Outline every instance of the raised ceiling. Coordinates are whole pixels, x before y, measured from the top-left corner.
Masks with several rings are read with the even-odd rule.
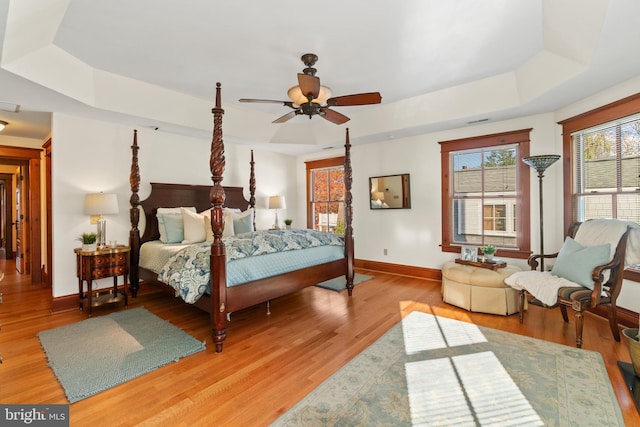
[[[552,111],[639,75],[640,57],[637,53],[640,26],[629,24],[629,16],[640,16],[640,2],[633,0],[447,0],[364,0],[312,2],[267,1],[73,0],[11,0],[0,3],[0,29],[3,39],[0,67],[0,102],[20,104],[22,113],[66,112],[208,139],[212,130],[210,113],[216,81],[222,82],[225,113],[225,139],[297,154],[342,142],[345,127],[351,128],[352,142],[361,143],[456,127],[481,119],[497,120]],[[317,74],[335,95],[379,91],[383,97],[382,105],[336,109],[353,119],[341,127],[302,116],[280,125],[270,122],[288,111],[280,105],[238,104],[238,98],[286,99],[286,91],[296,83],[296,74],[302,70],[301,55],[308,52],[318,54]],[[0,110],[0,120],[14,122],[18,115]]]

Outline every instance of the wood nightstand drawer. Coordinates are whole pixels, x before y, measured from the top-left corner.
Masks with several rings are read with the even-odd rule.
[[[97,267],[113,265],[126,265],[128,258],[127,254],[118,253],[114,254],[101,255],[95,256],[93,260],[93,264]]]
[[[92,270],[92,276],[94,280],[103,278],[108,277],[124,275],[127,271],[126,266],[109,266],[103,267],[95,266]]]

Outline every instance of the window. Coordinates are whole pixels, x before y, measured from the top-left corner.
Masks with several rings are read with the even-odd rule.
[[[465,139],[441,142],[442,181],[442,249],[448,252],[458,252],[463,245],[482,245],[491,244],[499,248],[503,255],[516,258],[527,258],[530,253],[529,192],[530,172],[529,167],[520,160],[529,155],[529,129],[524,130]]]
[[[572,219],[576,221],[582,221],[595,218],[616,218],[640,223],[640,132],[640,115],[634,115],[599,126],[575,132],[572,136],[572,150],[575,161]]]
[[[570,161],[564,171],[565,216],[565,230],[573,222],[602,217],[608,217],[640,222],[640,93],[559,123],[563,126],[563,153]]]
[[[602,216],[611,217],[639,222],[640,198],[638,156],[638,120],[640,120],[640,93],[565,120],[559,123],[563,128],[563,156],[570,161],[565,163],[564,173],[564,221],[566,231],[573,222]],[[640,281],[640,273],[627,269],[624,274],[625,279]],[[601,169],[606,169],[607,177]]]
[[[307,213],[307,227],[317,230],[339,234],[343,234],[345,225],[344,218],[344,198],[345,194],[344,177],[344,157],[340,157],[322,160],[306,162],[307,170],[307,202],[308,206]]]
[[[507,224],[512,222],[508,220],[507,211],[507,204],[489,204],[485,202],[483,206],[483,211],[484,215],[483,222],[485,231],[492,232],[507,232]],[[508,231],[515,236],[515,228]],[[515,207],[515,202],[511,202],[508,207]],[[512,208],[511,210],[511,216],[515,216]]]

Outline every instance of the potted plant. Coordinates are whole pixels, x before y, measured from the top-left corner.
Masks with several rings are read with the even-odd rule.
[[[96,251],[96,246],[97,234],[93,232],[89,233],[83,233],[78,239],[82,244],[82,252],[92,252]]]
[[[496,251],[496,247],[490,244],[489,244],[482,247],[481,246],[481,250],[483,254],[486,259],[491,260]]]
[[[284,219],[284,223],[286,227],[286,229],[291,229],[291,226],[293,221],[294,220],[286,218],[288,219]]]

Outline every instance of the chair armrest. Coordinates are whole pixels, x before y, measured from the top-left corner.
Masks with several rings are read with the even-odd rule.
[[[530,256],[529,257],[527,261],[528,264],[531,268],[531,270],[537,270],[539,264],[538,260],[545,259],[554,259],[558,257],[559,252],[557,252],[553,254],[534,254]]]
[[[604,277],[604,270],[611,270],[609,278],[610,282],[616,278],[614,276],[616,273],[615,269],[619,267],[622,261],[620,258],[614,257],[609,263],[595,267],[592,273],[592,278],[594,282],[594,288],[592,292],[591,299],[591,307],[594,308],[600,304],[600,299],[602,294]]]

